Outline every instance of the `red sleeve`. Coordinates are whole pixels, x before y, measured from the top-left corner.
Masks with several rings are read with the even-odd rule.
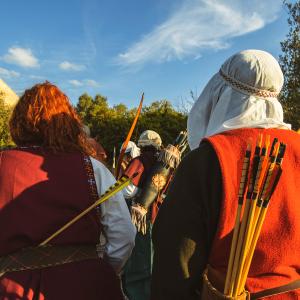
[[[138,185],[141,179],[142,175],[144,171],[144,167],[142,163],[139,158],[136,158],[132,160],[123,174],[129,177],[132,177],[135,173],[139,173],[138,174],[132,181],[132,182],[135,186],[139,186]]]

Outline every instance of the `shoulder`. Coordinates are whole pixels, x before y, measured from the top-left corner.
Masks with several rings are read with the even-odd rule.
[[[134,164],[136,165],[144,163],[142,161],[142,156],[139,156],[134,158],[130,161],[129,165]]]
[[[131,177],[136,173],[138,173],[137,177],[136,175],[132,182],[135,186],[138,186],[144,173],[145,169],[144,165],[141,160],[141,157],[136,157],[130,162],[124,173],[126,176]]]
[[[218,162],[218,159],[216,153],[214,149],[210,143],[206,141],[205,141],[201,143],[199,147],[191,151],[184,157],[180,166],[184,165],[188,168],[192,168],[193,169],[198,166],[204,167],[205,166],[209,166],[211,163]]]
[[[115,183],[116,181],[114,177],[107,167],[101,162],[97,160],[92,157],[90,157],[95,176],[96,176],[100,177],[102,182],[105,182],[105,186],[109,186]]]
[[[181,190],[182,189],[189,189],[194,190],[197,194],[200,187],[204,187],[208,184],[212,180],[214,181],[220,178],[220,166],[218,158],[212,146],[207,142],[203,142],[199,147],[191,151],[184,157],[176,170],[174,179],[172,182],[172,186],[175,186],[177,190],[179,186]]]
[[[144,166],[142,158],[140,157],[141,156],[137,157],[131,160],[125,172],[126,174],[129,170],[136,171],[142,169]]]

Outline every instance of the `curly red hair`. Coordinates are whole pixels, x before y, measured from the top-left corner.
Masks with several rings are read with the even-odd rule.
[[[48,82],[38,84],[25,91],[14,109],[9,123],[11,135],[15,143],[19,146],[28,146],[37,145],[45,147],[54,152],[68,152],[79,151],[89,155],[94,155],[94,151],[87,142],[87,137],[83,130],[81,122],[70,102],[67,96],[54,85]]]

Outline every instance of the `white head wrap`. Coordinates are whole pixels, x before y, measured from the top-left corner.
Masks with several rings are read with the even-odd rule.
[[[197,100],[194,104],[188,116],[188,141],[191,149],[197,148],[204,137],[213,135],[220,132],[240,128],[280,128],[291,129],[290,124],[283,123],[283,112],[282,107],[277,98],[282,87],[284,78],[279,65],[275,58],[270,54],[264,51],[256,50],[245,50],[234,55],[225,61],[219,72],[212,77]]]
[[[140,148],[138,147],[137,146],[134,142],[130,141],[129,141],[125,151],[126,154],[130,154],[131,157],[134,158],[140,155]],[[122,143],[121,150],[123,146],[123,145]]]
[[[149,146],[153,146],[158,149],[161,147],[162,143],[162,141],[160,135],[156,132],[152,130],[146,130],[141,134],[139,139],[138,142],[138,146],[141,147]]]

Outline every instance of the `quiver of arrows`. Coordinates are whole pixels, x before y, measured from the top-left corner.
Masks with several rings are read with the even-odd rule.
[[[131,208],[132,222],[142,234],[146,234],[147,228],[147,214],[152,204],[164,195],[171,181],[174,172],[181,160],[182,155],[185,151],[187,147],[187,131],[182,131],[178,135],[173,144],[169,144],[166,148],[162,149],[158,155],[155,163],[150,169],[141,192],[135,200]],[[154,219],[152,215],[152,222]]]
[[[257,139],[255,149],[253,154],[252,147],[252,141],[248,141],[247,149],[245,153],[242,170],[238,194],[238,205],[232,240],[224,291],[224,295],[235,298],[245,293],[245,285],[248,274],[255,249],[264,221],[270,200],[280,178],[282,171],[282,163],[286,147],[286,145],[279,142],[277,138],[274,139],[270,148],[270,136],[268,135],[263,137],[261,133]]]

